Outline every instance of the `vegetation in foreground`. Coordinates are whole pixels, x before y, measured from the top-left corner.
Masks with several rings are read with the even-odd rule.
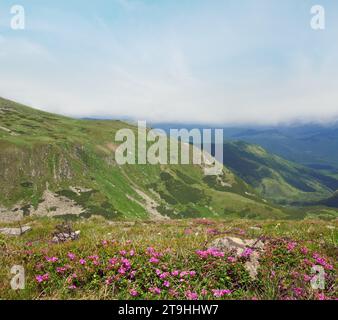
[[[110,222],[99,216],[74,222],[73,228],[82,232],[79,240],[56,244],[51,241],[53,232],[60,221],[56,219],[46,218],[25,221],[34,229],[18,238],[0,237],[0,299],[337,299],[337,221],[328,222],[315,220],[293,221],[263,221],[233,220],[175,220],[164,222]],[[265,249],[260,258],[260,265],[256,279],[251,278],[244,266],[253,251],[249,249],[237,258],[233,252],[224,252],[209,248],[213,239],[230,236],[246,239],[261,239],[265,244]],[[13,265],[24,265],[26,273],[26,286],[24,290],[13,291],[10,287],[10,270]],[[315,265],[321,265],[325,271],[325,290],[313,290],[310,283],[313,276],[311,269]]]

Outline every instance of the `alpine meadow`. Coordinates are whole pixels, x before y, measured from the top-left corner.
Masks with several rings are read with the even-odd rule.
[[[150,318],[156,315],[208,316],[219,315],[233,302],[241,304],[248,300],[337,300],[338,210],[338,99],[336,87],[338,80],[338,2],[326,0],[314,5],[306,1],[236,0],[162,0],[34,1],[17,4],[0,0],[0,301],[38,300],[51,313],[67,314],[66,305],[57,304],[64,300],[72,300],[73,313],[108,309],[109,316]],[[108,305],[91,305],[87,299]],[[75,300],[86,300],[82,306]]]

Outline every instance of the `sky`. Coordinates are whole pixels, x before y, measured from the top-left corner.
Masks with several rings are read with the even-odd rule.
[[[301,122],[329,122],[338,118],[338,1],[334,0],[101,0],[92,1],[73,0],[0,0],[0,96],[48,111],[76,117],[101,117],[166,122],[224,124],[275,124]],[[25,8],[25,30],[12,30],[10,26],[10,8],[17,3]],[[310,10],[315,3],[325,8],[325,30],[313,30],[310,24],[312,17]]]

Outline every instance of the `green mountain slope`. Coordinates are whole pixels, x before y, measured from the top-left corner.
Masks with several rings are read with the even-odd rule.
[[[240,128],[226,128],[224,132],[226,138],[244,141],[260,145],[269,151],[291,161],[305,165],[315,169],[324,170],[329,173],[333,173],[337,174],[338,162],[338,141],[337,137],[338,131],[338,123],[327,124],[327,125],[314,124],[286,126],[277,126],[268,128],[260,127],[250,129]]]
[[[230,142],[224,144],[224,165],[229,168],[234,172],[248,184],[254,188],[263,198],[277,202],[281,204],[304,203],[316,202],[321,199],[331,196],[338,188],[338,179],[323,174],[318,171],[312,169],[286,160],[273,154],[267,152],[266,150],[259,146],[240,141]]]
[[[224,216],[263,217],[282,217],[286,216],[280,209],[268,204],[259,198],[251,187],[231,171],[225,168],[223,174],[217,177],[204,177],[202,166],[188,165],[130,165],[118,166],[113,156],[118,145],[114,142],[115,133],[122,128],[137,130],[135,126],[118,121],[77,120],[36,110],[4,99],[0,100],[0,219],[20,218],[24,215],[77,216],[87,217],[94,215],[101,215],[113,219],[161,219],[165,216],[172,218],[191,217],[220,217]]]

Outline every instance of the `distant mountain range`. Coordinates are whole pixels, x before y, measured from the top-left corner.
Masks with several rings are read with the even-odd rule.
[[[310,124],[304,125],[265,127],[223,127],[218,125],[217,128],[222,128],[224,133],[224,158],[223,163],[257,191],[261,196],[281,204],[313,205],[320,204],[338,208],[337,196],[335,192],[338,188],[337,182],[338,178],[338,123],[334,122],[329,125]],[[207,129],[212,127],[208,125],[180,124],[173,124],[157,123],[152,125],[168,132],[172,128],[185,128],[189,130],[194,128]]]
[[[236,132],[230,129],[225,130],[225,136],[230,139],[240,140],[258,144],[262,146],[271,152],[281,156],[289,160],[303,164],[316,169],[328,170],[338,174],[338,123],[325,126],[321,125],[283,126],[267,129],[258,128],[247,130],[243,129]]]
[[[270,126],[242,127],[224,127],[217,125],[224,130],[224,138],[233,141],[245,141],[251,143],[260,145],[268,151],[286,159],[316,169],[325,170],[338,175],[338,123],[334,122],[326,125],[315,124]],[[154,124],[154,126],[168,130],[172,127],[187,128],[210,128],[210,125],[195,125],[191,124],[187,125],[183,124]]]

